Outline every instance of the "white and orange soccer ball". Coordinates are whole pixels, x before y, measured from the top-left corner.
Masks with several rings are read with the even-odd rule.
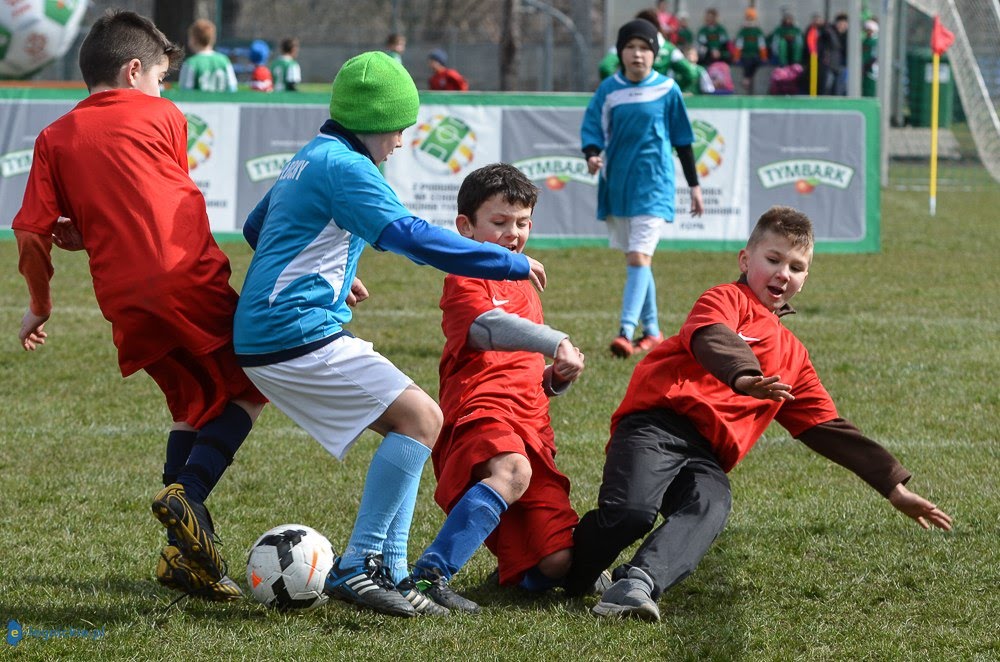
[[[55,60],[66,54],[76,38],[88,4],[87,0],[2,0],[0,4],[0,79],[16,79],[27,78]]]
[[[326,577],[334,563],[334,553],[330,541],[317,531],[307,526],[299,524],[285,524],[271,529],[261,535],[250,549],[247,565],[247,580],[253,597],[262,604],[284,611],[312,609],[326,603],[329,597],[323,591]]]

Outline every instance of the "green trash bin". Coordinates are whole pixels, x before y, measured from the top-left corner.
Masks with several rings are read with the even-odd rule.
[[[918,127],[929,127],[931,123],[933,66],[933,55],[930,48],[910,50],[907,55],[907,70],[909,85],[910,124]],[[955,88],[950,65],[946,56],[942,55],[940,59],[939,84],[938,126],[942,128],[950,127],[952,123]]]

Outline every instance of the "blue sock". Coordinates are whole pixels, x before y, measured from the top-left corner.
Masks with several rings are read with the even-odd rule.
[[[395,584],[398,584],[409,575],[408,562],[408,538],[420,481],[416,481],[411,484],[410,491],[404,497],[403,502],[389,526],[383,546],[383,561]]]
[[[199,502],[204,502],[221,477],[252,428],[253,423],[247,412],[237,405],[229,403],[220,415],[207,423],[199,430],[186,464],[178,474],[177,481],[184,486],[186,496],[190,499]]]
[[[494,490],[483,482],[479,482],[471,487],[458,502],[449,514],[435,539],[415,564],[417,569],[430,570],[436,569],[444,578],[449,579],[467,562],[499,523],[500,516],[508,507],[504,499]]]
[[[657,336],[660,332],[658,324],[658,310],[656,298],[656,290],[655,279],[652,274],[651,267],[649,275],[648,284],[640,318],[643,328],[643,335]]]
[[[562,579],[556,579],[550,578],[545,575],[535,566],[525,572],[519,585],[523,589],[534,592],[540,592],[554,588],[562,584]]]
[[[627,275],[623,293],[623,299],[620,322],[621,333],[631,339],[637,325],[640,313],[646,300],[646,294],[651,276],[651,267],[644,267],[627,265]]]
[[[171,430],[168,436],[165,463],[163,467],[162,481],[164,486],[177,482],[178,475],[187,462],[197,435],[197,431],[191,430]]]
[[[376,452],[369,467],[357,516],[352,534],[340,563],[341,568],[360,567],[369,554],[383,554],[388,531],[407,500],[405,507],[412,511],[417,491],[414,485],[418,485],[423,467],[430,454],[429,448],[412,438],[393,432],[386,435]],[[393,545],[405,547],[408,533],[408,526],[402,540],[396,538]]]

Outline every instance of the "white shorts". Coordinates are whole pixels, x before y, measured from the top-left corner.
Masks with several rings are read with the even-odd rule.
[[[344,336],[310,353],[275,364],[244,368],[245,373],[269,400],[340,460],[368,426],[375,422],[408,386],[414,382],[387,359],[375,351],[371,343],[354,337]]]
[[[638,215],[631,217],[625,217],[607,216],[606,221],[609,237],[609,247],[627,252],[636,252],[652,256],[660,239],[664,218],[648,215]]]

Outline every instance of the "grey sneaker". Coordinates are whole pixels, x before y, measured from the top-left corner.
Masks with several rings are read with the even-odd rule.
[[[324,590],[330,596],[385,614],[403,617],[414,617],[417,613],[412,604],[396,589],[383,564],[381,555],[368,555],[362,566],[354,568],[341,568],[342,557],[338,557],[326,579]]]
[[[603,570],[593,585],[591,590],[591,594],[596,595],[602,595],[611,586],[613,582],[611,573],[607,570]]]
[[[419,583],[412,576],[405,579],[397,585],[397,589],[402,595],[413,607],[418,615],[439,616],[445,616],[450,614],[449,609],[440,605],[423,593],[419,587]]]
[[[634,617],[649,621],[660,621],[660,613],[657,605],[651,596],[653,585],[651,578],[639,568],[631,567],[625,577],[615,582],[604,592],[599,601],[592,610],[595,615],[605,617]]]
[[[416,588],[423,594],[429,597],[436,603],[450,610],[476,614],[480,613],[480,608],[478,604],[460,595],[449,586],[448,581],[436,569],[432,570],[416,569],[411,576],[416,584]]]

